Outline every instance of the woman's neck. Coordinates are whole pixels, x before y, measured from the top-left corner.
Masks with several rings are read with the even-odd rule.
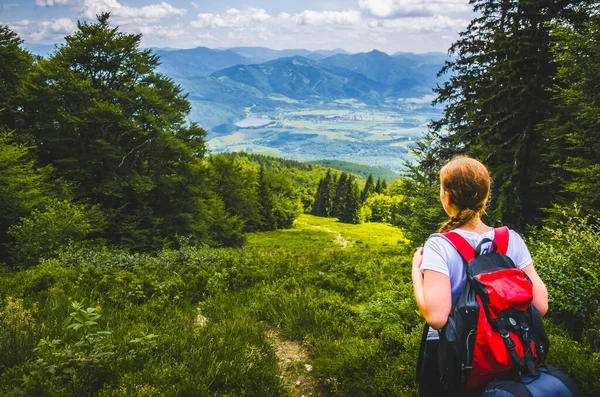
[[[473,232],[480,234],[482,234],[488,232],[492,229],[490,226],[488,226],[482,222],[480,217],[478,216],[477,216],[464,225],[459,227],[458,229]]]

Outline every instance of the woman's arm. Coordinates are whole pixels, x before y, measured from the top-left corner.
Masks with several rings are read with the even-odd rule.
[[[543,316],[547,313],[548,309],[548,293],[545,285],[537,273],[532,262],[521,270],[529,277],[533,284],[533,302],[534,306],[538,309]]]
[[[413,257],[412,272],[412,277],[415,296],[418,306],[425,319],[430,326],[435,329],[440,329],[446,324],[451,308],[451,287],[449,277],[444,274],[431,270],[427,270],[422,274],[420,270],[420,266],[423,258],[423,248],[419,248]]]

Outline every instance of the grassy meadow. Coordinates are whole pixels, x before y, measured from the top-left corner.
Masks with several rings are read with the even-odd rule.
[[[177,249],[166,249],[154,255],[129,253],[100,247],[73,246],[27,270],[0,275],[1,317],[0,338],[0,395],[11,396],[337,396],[418,396],[414,374],[423,321],[416,308],[410,280],[410,259],[413,247],[400,229],[382,223],[342,224],[335,219],[301,215],[291,229],[249,234],[247,244],[241,249],[221,249],[193,246],[182,239]],[[585,361],[589,348],[570,339],[561,327],[548,324],[553,345],[550,360],[569,370],[590,397],[598,389],[597,356]]]
[[[252,234],[243,249],[217,249],[190,246],[183,240],[177,250],[164,250],[153,256],[74,246],[54,258],[16,274],[5,274],[0,277],[0,292],[4,298],[1,310],[0,346],[2,350],[0,395],[198,396],[203,395],[295,396],[309,388],[314,395],[416,395],[412,371],[419,341],[419,323],[409,282],[408,243],[399,229],[381,224],[346,225],[331,219],[302,215],[293,229]],[[278,344],[292,343],[303,352],[302,360],[277,357]]]

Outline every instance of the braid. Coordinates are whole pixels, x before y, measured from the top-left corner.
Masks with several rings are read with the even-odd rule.
[[[448,221],[443,224],[439,230],[440,233],[444,233],[463,226],[465,225],[479,214],[479,211],[472,209],[466,208],[468,209],[461,209],[455,217],[451,217]]]

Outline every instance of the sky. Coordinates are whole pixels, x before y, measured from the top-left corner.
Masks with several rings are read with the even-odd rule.
[[[76,31],[76,21],[93,21],[96,15],[105,11],[111,11],[111,25],[118,25],[125,33],[143,33],[142,47],[191,48],[201,46],[212,48],[247,46],[257,46],[275,49],[292,49],[303,48],[312,50],[341,48],[353,53],[370,51],[376,49],[392,54],[396,52],[445,52],[475,15],[466,0],[207,0],[0,0],[0,24],[8,25],[27,43],[52,44],[59,43],[64,36]]]

